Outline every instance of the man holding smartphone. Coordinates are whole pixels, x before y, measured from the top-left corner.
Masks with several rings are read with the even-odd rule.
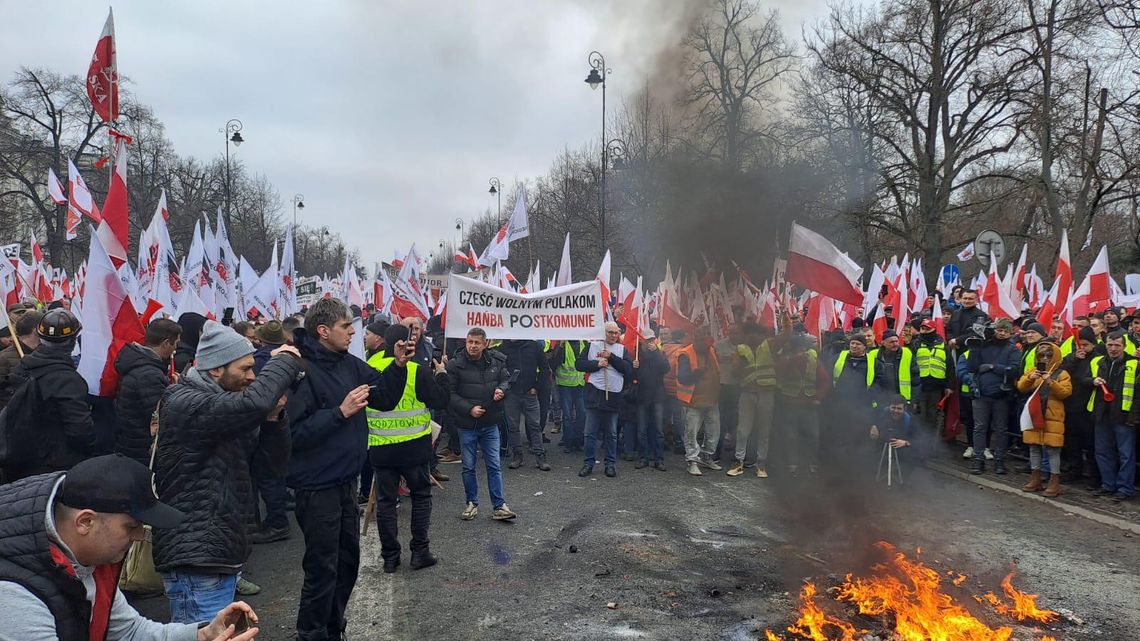
[[[292,456],[286,483],[295,490],[295,515],[305,538],[304,573],[297,622],[298,641],[341,641],[346,624],[344,614],[358,575],[360,526],[356,500],[356,484],[367,453],[368,427],[364,410],[368,406],[385,412],[393,409],[401,399],[406,381],[408,352],[406,340],[392,346],[393,363],[381,373],[347,351],[355,333],[349,308],[337,299],[321,299],[306,313],[304,329],[295,330],[294,343],[306,363],[306,376],[291,392],[286,411],[291,418]]]

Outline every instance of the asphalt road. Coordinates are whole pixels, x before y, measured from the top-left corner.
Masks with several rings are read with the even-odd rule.
[[[750,472],[734,479],[710,470],[700,479],[686,476],[679,456],[667,455],[668,472],[633,469],[633,463],[619,462],[617,478],[576,476],[581,460],[559,453],[551,454],[552,473],[528,467],[505,471],[507,501],[520,517],[513,523],[492,522],[482,473],[481,515],[472,523],[458,519],[464,503],[459,464],[441,466],[453,478],[435,495],[431,545],[441,564],[415,573],[404,564],[394,576],[380,573],[374,525],[365,542],[365,562],[350,609],[349,640],[661,639],[756,639],[766,626],[778,631],[794,620],[795,597],[805,577],[827,584],[869,565],[875,540],[886,540],[909,552],[922,548],[922,558],[936,568],[957,570],[970,577],[962,587],[949,589],[992,625],[1010,623],[969,600],[967,595],[999,590],[1000,579],[1016,564],[1018,588],[1041,595],[1040,605],[1070,613],[1084,623],[1065,621],[1048,632],[1058,639],[1140,639],[1140,540],[1125,532],[1067,514],[1059,509],[922,469],[904,461],[905,484],[890,488],[872,481],[878,453],[844,452],[851,469],[810,478],[755,478]],[[247,576],[265,588],[250,600],[266,623],[261,639],[291,640],[301,577],[302,542],[297,531],[291,540],[255,548]],[[145,614],[163,617],[166,603],[161,597],[137,603]],[[1014,639],[1040,639],[1042,633],[1017,628]],[[401,527],[406,536],[408,507],[402,506]]]

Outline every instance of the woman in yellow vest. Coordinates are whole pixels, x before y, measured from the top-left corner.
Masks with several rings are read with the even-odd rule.
[[[430,409],[446,409],[449,398],[449,379],[440,363],[433,361],[430,370],[409,359],[405,388],[398,404],[390,412],[367,408],[369,459],[374,469],[374,484],[377,496],[377,527],[380,540],[384,573],[395,572],[400,563],[401,545],[398,538],[398,524],[396,508],[400,479],[405,479],[411,499],[411,568],[418,569],[434,565],[437,561],[430,551],[428,535],[431,513],[431,490],[430,469],[433,456]],[[369,359],[368,364],[379,371],[385,371],[394,361],[393,348],[397,343],[408,339],[409,329],[402,325],[392,325],[385,330],[386,348]]]

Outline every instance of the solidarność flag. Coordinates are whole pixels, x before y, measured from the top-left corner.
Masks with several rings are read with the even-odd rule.
[[[114,35],[113,12],[109,10],[108,16],[94,51],[87,74],[87,93],[97,115],[105,122],[110,123],[117,120],[119,113],[118,76]]]

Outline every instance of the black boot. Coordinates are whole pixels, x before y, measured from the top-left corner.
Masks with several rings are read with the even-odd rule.
[[[578,475],[580,477],[585,477],[589,476],[592,472],[592,466],[585,465],[579,470]]]
[[[383,564],[383,573],[394,573],[400,564],[400,556],[395,557],[390,559],[384,559]],[[414,559],[413,562],[414,565]]]
[[[973,462],[973,467],[970,474],[977,475],[982,475],[985,471],[985,459],[981,457],[976,457]]]
[[[1004,460],[1000,459],[995,461],[995,475],[1006,475],[1007,471]]]
[[[523,454],[521,449],[515,449],[513,452],[512,459],[509,465],[508,464],[509,469],[516,469],[520,468],[523,464]]]
[[[413,570],[417,570],[433,566],[438,563],[438,559],[427,549],[419,551],[413,552],[410,566]]]
[[[540,455],[536,457],[536,466],[538,470],[545,471],[551,471],[551,466],[547,462],[544,455]]]

